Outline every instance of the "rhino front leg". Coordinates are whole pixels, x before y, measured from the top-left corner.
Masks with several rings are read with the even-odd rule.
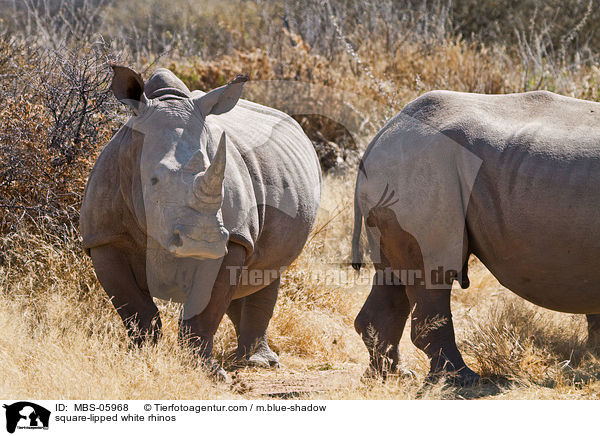
[[[156,342],[161,333],[161,323],[159,312],[150,295],[148,290],[141,287],[135,275],[135,265],[131,264],[130,259],[118,248],[110,245],[106,245],[90,249],[90,254],[97,277],[121,318],[132,341],[137,345],[141,345],[144,341],[149,339]]]
[[[280,280],[278,277],[275,281],[258,291],[243,298],[239,329],[237,357],[241,362],[253,366],[258,366],[267,368],[279,366],[279,359],[276,353],[271,350],[268,344],[267,335],[267,328],[273,313],[277,298],[280,285]]]
[[[596,347],[600,345],[600,314],[588,314],[586,315],[588,327],[588,337],[587,342],[588,346],[592,347]]]
[[[390,274],[386,274],[384,269],[377,269],[373,279],[373,285],[369,296],[355,320],[355,328],[368,349],[370,357],[370,364],[365,376],[380,376],[385,378],[389,372],[393,373],[399,370],[404,376],[411,373],[398,365],[400,360],[398,347],[410,309],[409,302],[403,285],[392,283]]]
[[[450,306],[450,289],[438,290],[427,289],[423,286],[407,286],[406,290],[411,308],[411,339],[414,345],[426,353],[430,360],[430,367],[429,380],[436,380],[443,373],[450,373],[454,382],[464,386],[474,384],[479,380],[479,376],[466,365],[456,345]]]
[[[205,367],[209,370],[211,374],[224,381],[228,378],[225,372],[213,359],[213,338],[224,315],[229,306],[238,284],[241,268],[244,264],[246,253],[245,248],[235,243],[228,243],[228,253],[223,259],[212,290],[211,298],[206,308],[199,314],[187,320],[181,318],[179,333],[180,339],[191,345]]]
[[[242,313],[243,308],[244,298],[240,298],[238,299],[232,300],[226,312],[227,315],[233,323],[238,341],[240,336],[240,328]]]

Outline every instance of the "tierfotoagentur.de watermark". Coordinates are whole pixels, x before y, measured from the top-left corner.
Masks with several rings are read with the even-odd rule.
[[[427,283],[424,271],[420,269],[399,269],[385,268],[373,276],[367,272],[359,273],[348,269],[333,266],[329,268],[303,270],[295,273],[304,283],[316,283],[320,285],[333,286],[351,285],[360,286],[376,285],[380,286],[387,285],[423,286]],[[230,285],[257,286],[264,286],[272,282],[282,275],[286,268],[274,269],[249,269],[248,267],[228,266]],[[454,270],[445,270],[441,266],[430,271],[429,276],[431,283],[439,285],[461,279],[461,272]]]

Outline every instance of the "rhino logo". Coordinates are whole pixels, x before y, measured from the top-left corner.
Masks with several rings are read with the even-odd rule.
[[[17,402],[10,405],[2,405],[6,410],[6,428],[9,433],[14,433],[17,427],[28,429],[48,429],[50,414],[51,412],[45,408],[30,402]]]

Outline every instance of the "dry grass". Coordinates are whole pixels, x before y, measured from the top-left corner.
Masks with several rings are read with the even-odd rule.
[[[270,328],[270,342],[280,355],[283,367],[278,370],[249,369],[238,371],[232,385],[215,385],[192,363],[188,351],[179,347],[176,334],[179,305],[158,301],[166,333],[156,346],[130,348],[121,322],[94,276],[91,264],[79,247],[76,234],[67,242],[58,238],[18,233],[2,239],[3,262],[0,268],[0,364],[3,382],[0,386],[0,396],[14,398],[202,398],[259,398],[265,395],[299,395],[303,398],[358,399],[521,398],[596,398],[600,393],[600,358],[584,347],[585,327],[583,316],[562,314],[538,308],[513,295],[498,284],[475,258],[471,266],[471,289],[454,291],[453,308],[459,345],[468,363],[485,378],[481,387],[460,390],[450,389],[441,384],[422,390],[422,380],[428,368],[425,356],[409,342],[408,325],[401,346],[405,365],[417,373],[417,380],[392,379],[385,383],[376,382],[362,383],[360,377],[367,364],[367,352],[351,324],[368,292],[369,271],[364,271],[361,281],[340,260],[347,259],[351,221],[350,194],[353,182],[348,178],[328,177],[325,184],[323,205],[316,228],[305,251],[285,275],[280,296]],[[216,355],[222,358],[235,346],[232,324],[225,318],[216,338]],[[347,273],[336,283],[326,280],[340,272]]]

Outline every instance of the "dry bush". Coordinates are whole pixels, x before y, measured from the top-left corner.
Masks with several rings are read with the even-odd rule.
[[[60,51],[41,49],[30,52],[27,59],[15,52],[15,46],[3,45],[3,51],[10,60],[2,81],[12,86],[4,88],[0,100],[2,104],[0,111],[0,234],[14,230],[21,224],[36,227],[38,231],[62,232],[61,228],[76,226],[85,181],[99,150],[99,145],[107,142],[115,125],[115,103],[109,90],[110,72],[103,53],[94,46]]]

